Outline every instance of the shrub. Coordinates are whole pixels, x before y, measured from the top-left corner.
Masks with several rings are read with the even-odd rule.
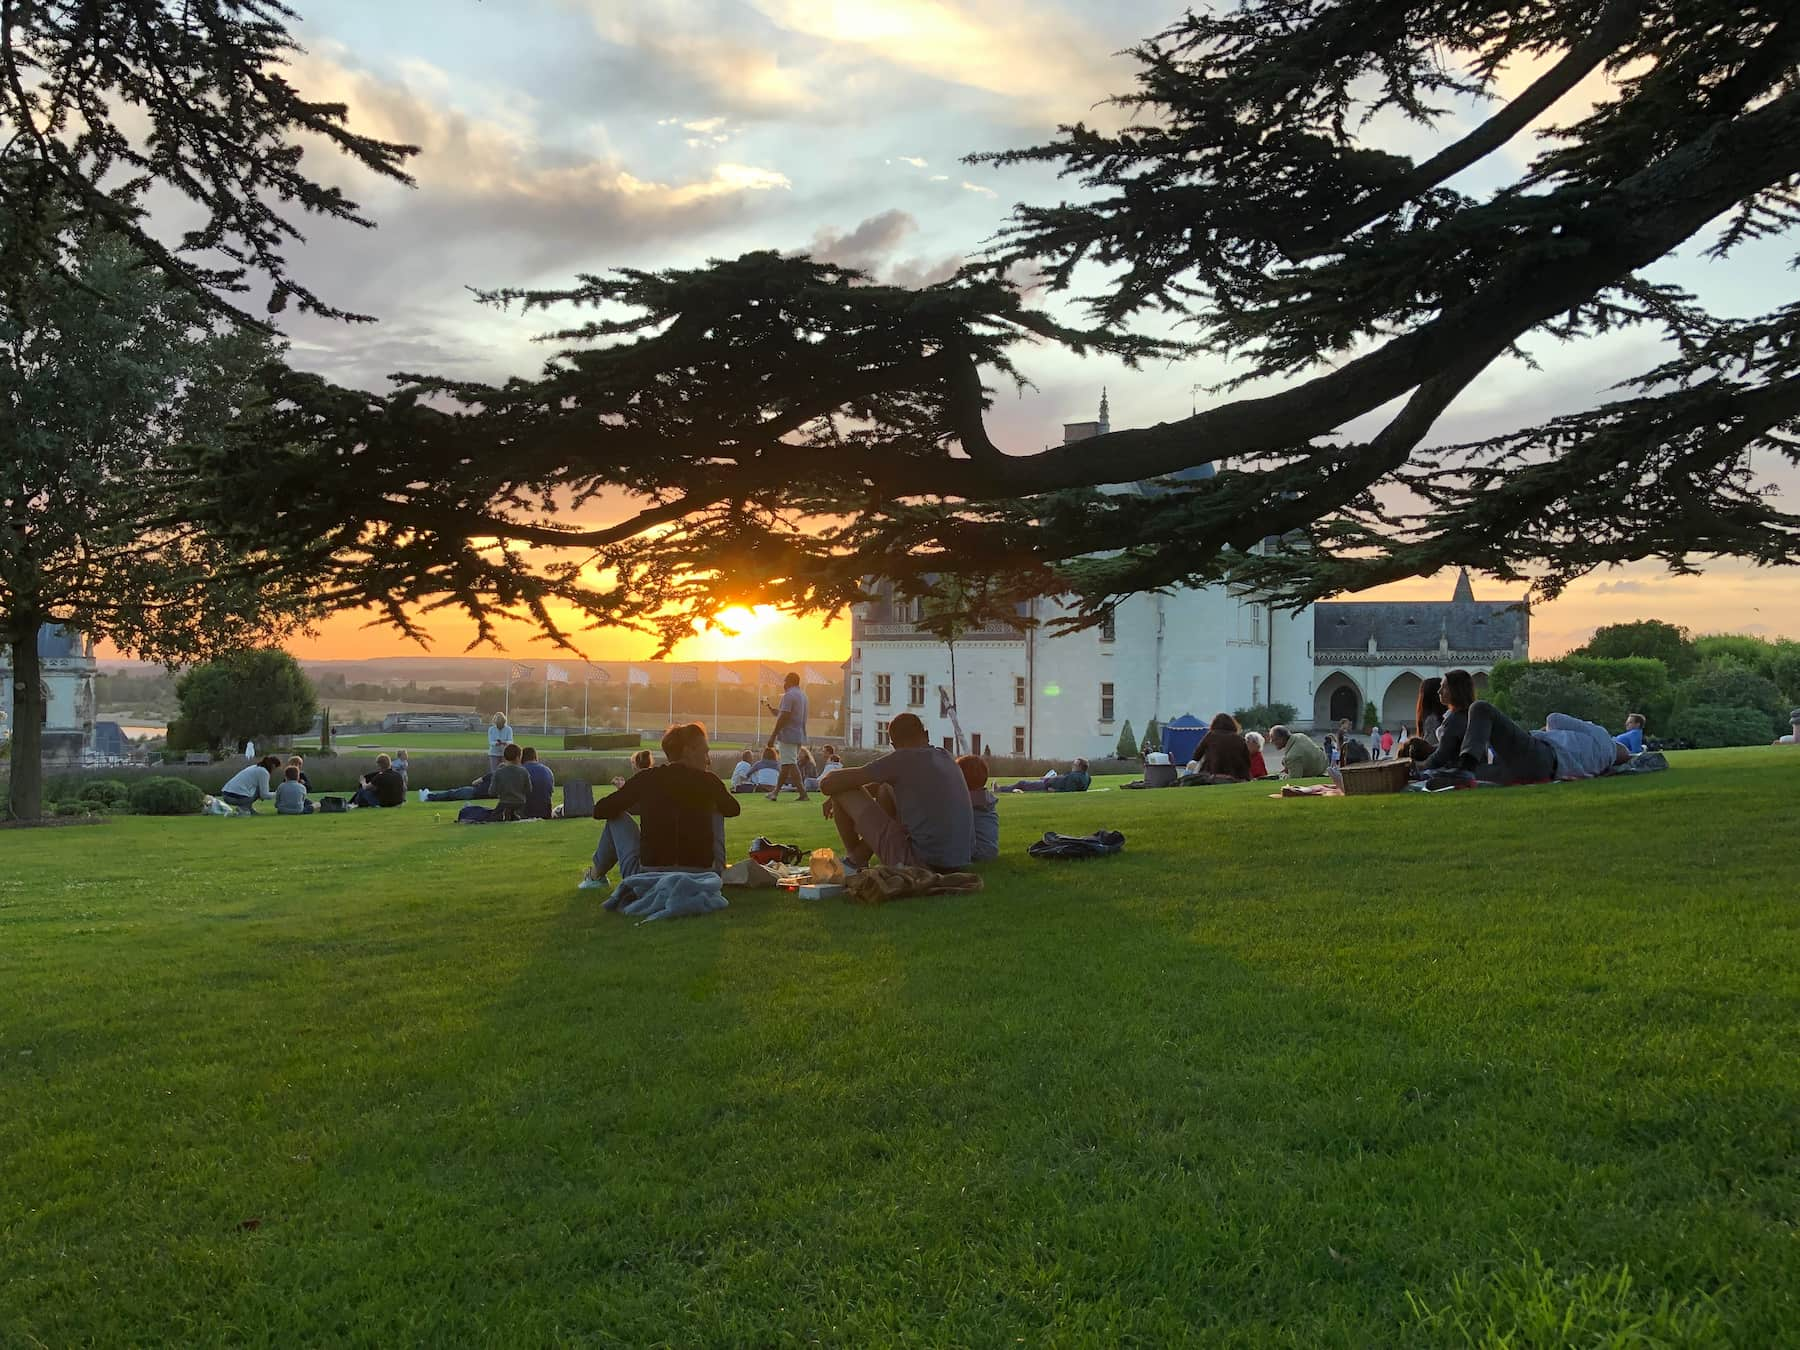
[[[1678,712],[1670,723],[1670,735],[1697,748],[1711,748],[1767,744],[1772,738],[1766,713],[1759,709],[1710,705],[1697,705]]]
[[[136,784],[130,790],[130,804],[134,813],[144,815],[184,815],[198,813],[201,809],[203,794],[198,786],[184,779],[166,776],[150,777]]]
[[[1681,710],[1707,708],[1755,709],[1765,716],[1764,731],[1772,735],[1787,730],[1789,723],[1789,704],[1773,681],[1744,666],[1728,661],[1710,663],[1697,675],[1681,683],[1676,690],[1677,705]]]
[[[111,807],[126,801],[130,792],[127,784],[117,779],[100,779],[83,783],[79,792],[80,799],[84,802],[103,807]]]
[[[1129,760],[1137,757],[1139,751],[1138,744],[1132,729],[1131,723],[1128,719],[1124,724],[1117,743],[1116,756],[1122,760]]]
[[[1623,698],[1614,688],[1594,683],[1578,675],[1551,667],[1529,670],[1515,680],[1508,691],[1515,719],[1528,728],[1541,727],[1550,712],[1564,713],[1611,728],[1621,727],[1627,711]]]
[[[1268,702],[1234,710],[1233,715],[1245,730],[1265,731],[1273,725],[1292,725],[1297,719],[1297,710],[1293,705],[1282,702]]]
[[[599,750],[614,750],[619,749],[634,750],[640,747],[641,739],[637,733],[571,733],[563,736],[563,749],[568,750],[580,749]]]
[[[72,800],[58,803],[48,809],[50,813],[57,817],[76,817],[85,816],[93,813],[90,803],[80,800]]]
[[[1364,731],[1371,727],[1380,725],[1380,715],[1378,707],[1372,700],[1365,704],[1362,721],[1357,730]]]

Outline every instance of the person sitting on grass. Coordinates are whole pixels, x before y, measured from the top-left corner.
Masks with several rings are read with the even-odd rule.
[[[975,863],[999,858],[999,825],[996,794],[988,788],[989,770],[985,761],[978,755],[969,754],[958,757],[955,762],[968,788],[970,805],[973,816],[974,842],[971,860]]]
[[[1205,785],[1246,781],[1252,776],[1249,746],[1238,722],[1229,713],[1219,712],[1212,720],[1198,750],[1192,772],[1185,773],[1177,780],[1182,786]]]
[[[1258,780],[1270,776],[1262,752],[1264,737],[1258,732],[1245,732],[1244,737],[1249,753],[1250,775],[1251,780]]]
[[[630,774],[615,777],[612,781],[612,787],[617,788],[623,786],[629,777],[648,769],[653,766],[653,757],[650,751],[645,749],[641,749],[632,753],[629,760]]]
[[[1088,759],[1077,757],[1072,762],[1070,770],[1066,773],[1050,773],[1042,778],[1021,780],[999,790],[1010,792],[1087,792],[1092,782]]]
[[[967,866],[973,858],[975,828],[968,785],[956,762],[945,750],[931,745],[924,724],[915,713],[901,713],[889,726],[890,751],[864,767],[835,770],[822,782],[821,789],[827,796],[823,814],[835,823],[846,851],[845,870],[853,873],[877,857],[887,866],[922,866],[941,871],[955,871]]]
[[[555,777],[549,766],[541,761],[535,747],[523,747],[521,755],[521,762],[531,782],[531,790],[525,807],[522,813],[525,818],[547,820],[552,818],[554,809]]]
[[[285,767],[283,781],[276,786],[274,795],[276,814],[281,815],[303,815],[312,813],[316,807],[308,798],[307,788],[302,784],[300,771],[293,763]]]
[[[733,766],[730,782],[730,790],[735,793],[748,793],[755,790],[751,780],[755,767],[755,759],[751,750],[747,748],[741,752],[738,760]]]
[[[490,798],[494,796],[492,784],[492,772],[483,774],[466,786],[453,789],[439,790],[419,789],[419,798],[421,802],[465,801]]]
[[[532,791],[532,779],[523,762],[523,748],[512,742],[503,747],[501,763],[489,776],[496,805],[492,808],[473,805],[462,807],[457,816],[457,823],[494,823],[513,822],[523,819]]]
[[[1434,676],[1422,681],[1416,703],[1416,735],[1425,740],[1435,748],[1445,711],[1441,703],[1442,678]]]
[[[1614,738],[1615,742],[1623,747],[1632,755],[1641,754],[1645,747],[1645,732],[1647,723],[1643,713],[1629,713],[1626,719],[1624,732]]]
[[[254,763],[246,766],[225,783],[218,796],[233,808],[233,813],[240,816],[257,814],[254,808],[255,801],[272,799],[271,774],[282,771],[282,762],[277,756],[267,756]]]
[[[1290,779],[1322,777],[1327,775],[1327,761],[1324,751],[1304,733],[1293,732],[1283,725],[1275,725],[1268,730],[1268,743],[1283,755],[1283,776]]]
[[[827,745],[824,749],[822,757],[818,764],[816,774],[812,781],[808,783],[808,791],[819,790],[819,782],[833,771],[844,768],[843,762],[834,746]]]
[[[295,769],[297,773],[297,780],[307,792],[311,793],[311,784],[304,768],[304,760],[302,756],[296,754],[289,757],[287,761],[287,767]]]
[[[781,767],[775,750],[771,747],[766,747],[752,772],[750,780],[751,790],[765,793],[778,792],[781,779]]]
[[[406,795],[405,780],[393,769],[390,757],[383,752],[377,756],[374,770],[361,778],[359,788],[349,803],[351,807],[398,807],[404,803]]]
[[[593,808],[595,818],[606,822],[578,890],[611,889],[608,875],[616,865],[622,880],[644,872],[676,871],[725,873],[724,819],[739,816],[742,808],[712,769],[705,727],[697,722],[670,727],[661,740],[666,763],[635,774]]]
[[[1438,749],[1421,766],[1431,787],[1472,787],[1481,781],[1508,784],[1577,779],[1604,775],[1632,757],[1625,746],[1617,744],[1604,727],[1565,714],[1549,713],[1545,729],[1528,731],[1485,700],[1476,699],[1472,674],[1464,669],[1445,674],[1440,696],[1449,710],[1441,727]]]

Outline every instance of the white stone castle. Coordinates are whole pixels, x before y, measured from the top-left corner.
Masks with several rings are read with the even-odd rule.
[[[1200,718],[1274,701],[1293,705],[1299,725],[1328,726],[1347,715],[1362,731],[1364,704],[1373,700],[1388,727],[1411,722],[1420,679],[1460,665],[1480,673],[1497,660],[1525,657],[1528,618],[1515,602],[1475,602],[1465,572],[1450,603],[1329,602],[1282,612],[1221,584],[1127,597],[1100,626],[1054,636],[1044,623],[1068,611],[1054,598],[1035,599],[1019,609],[1038,625],[996,625],[962,635],[952,649],[919,627],[920,603],[897,597],[890,582],[876,585],[874,600],[852,608],[851,658],[845,663],[847,737],[852,748],[885,746],[889,722],[903,711],[921,716],[936,742],[965,750],[1061,761],[1112,755],[1127,721],[1140,741],[1152,719],[1162,723],[1187,713]],[[1097,421],[1064,424],[1065,444],[1091,438],[1111,430],[1104,393]],[[1210,478],[1215,470],[1207,464],[1173,476],[1178,481]],[[1153,482],[1112,488],[1147,495],[1164,490]]]

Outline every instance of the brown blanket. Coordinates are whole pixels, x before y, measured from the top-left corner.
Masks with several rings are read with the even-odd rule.
[[[979,892],[983,888],[982,877],[966,872],[940,873],[921,866],[894,867],[885,865],[871,865],[852,875],[847,882],[849,900],[871,905],[914,896]]]

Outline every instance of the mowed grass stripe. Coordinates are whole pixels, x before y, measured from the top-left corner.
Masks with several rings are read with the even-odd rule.
[[[591,823],[456,828],[450,806],[299,820],[137,820],[0,837],[0,1342],[369,1343],[1106,1343],[1464,1344],[1492,1331],[1526,1345],[1637,1335],[1644,1344],[1780,1344],[1796,1320],[1800,1123],[1792,831],[1800,755],[1713,751],[1641,780],[1412,798],[1268,801],[1266,787],[1002,799],[1004,850],[984,893],[865,909],[751,892],[706,919],[635,927],[572,888],[594,839]],[[810,847],[832,838],[816,807],[747,798],[731,848],[762,832]],[[1022,856],[1037,832],[1106,827],[1130,836],[1119,859],[1057,867]]]

